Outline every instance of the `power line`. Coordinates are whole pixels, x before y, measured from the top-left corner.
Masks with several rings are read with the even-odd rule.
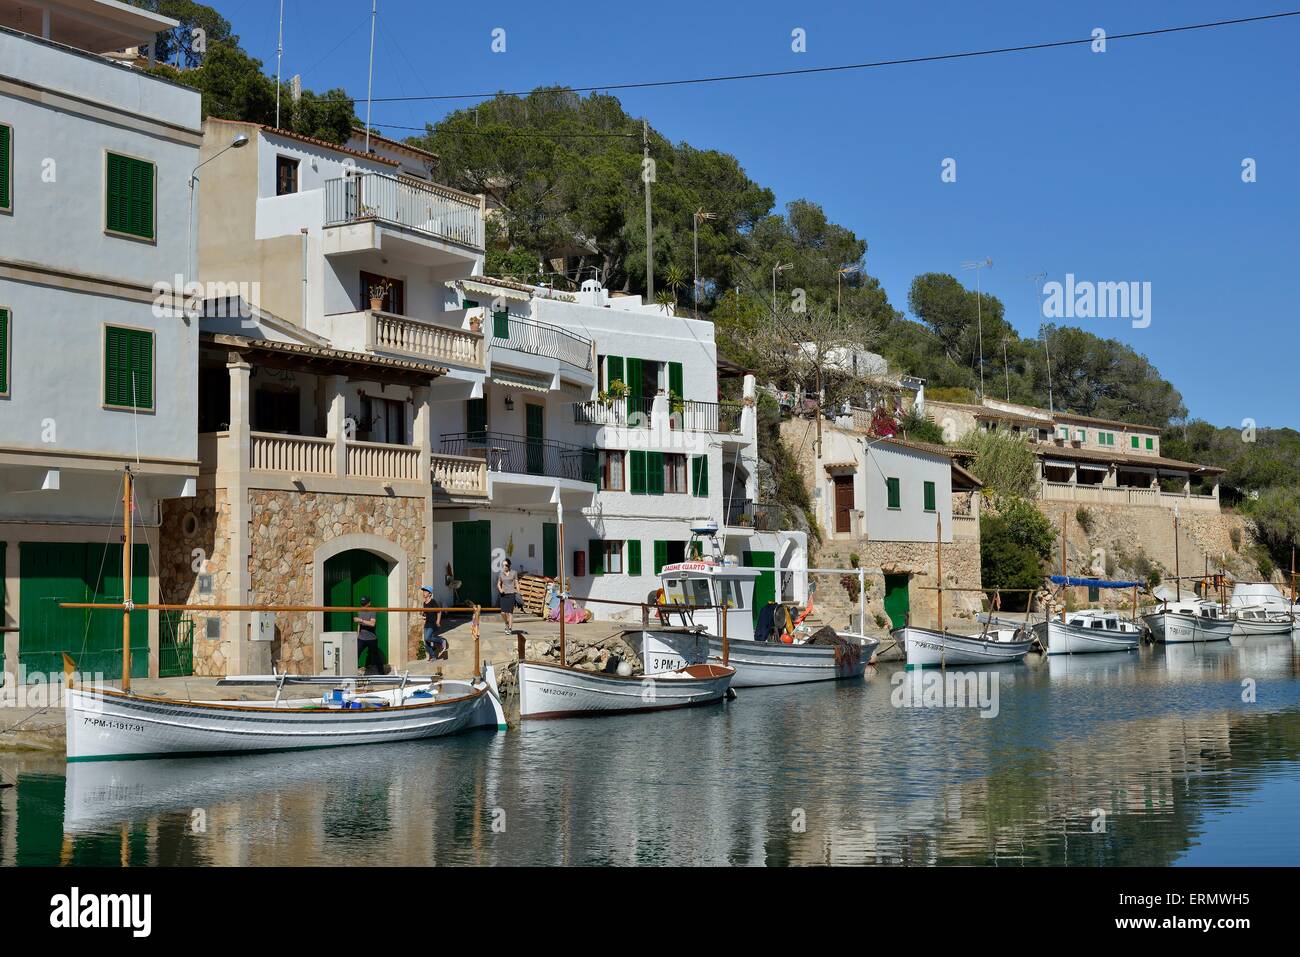
[[[468,130],[456,130],[443,127],[435,131],[440,135],[487,136],[500,137],[504,135],[515,136],[532,136],[546,138],[616,138],[639,139],[641,134],[627,133],[553,133],[541,131],[525,131],[511,128],[504,132],[500,129]],[[426,133],[431,132],[429,126],[423,127],[406,126],[395,124],[372,122],[372,127],[377,127]]]
[[[854,71],[893,66],[940,62],[1092,44],[1095,40],[1091,35],[1086,38],[1052,41],[995,48],[818,67],[666,80],[620,83],[581,87],[562,87],[563,92],[576,93],[655,88]],[[1106,35],[1105,41],[1150,37],[1289,18],[1300,16],[1300,9],[1284,12]],[[490,99],[500,96],[528,96],[532,91],[518,91],[372,98],[372,102],[399,102],[411,100],[431,101],[467,99]]]

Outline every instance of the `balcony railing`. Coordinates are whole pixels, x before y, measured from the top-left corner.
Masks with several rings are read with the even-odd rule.
[[[581,370],[591,371],[593,362],[592,341],[561,328],[544,323],[512,316],[493,315],[485,325],[490,334],[489,343],[491,347],[511,349],[533,355],[551,358],[565,362]]]
[[[724,503],[724,526],[732,528],[750,528],[760,531],[770,530],[772,514],[766,504],[757,502],[747,499],[733,499]]]
[[[681,427],[689,431],[699,431],[728,434],[741,432],[742,403],[726,402],[704,402],[692,400],[686,400],[679,403],[680,408],[674,415],[674,421],[681,421]]]
[[[434,184],[418,183],[385,174],[369,172],[326,181],[325,187],[325,226],[334,226],[370,220],[399,225],[435,238],[452,241],[475,249],[482,249],[484,242],[484,222],[479,198]]]
[[[482,459],[489,471],[561,478],[595,483],[597,470],[595,450],[555,441],[494,432],[462,432],[442,435],[441,450],[444,454]]]
[[[483,368],[483,339],[480,333],[459,328],[437,325],[392,313],[371,311],[366,313],[366,345],[368,351],[394,353],[424,359],[480,368]]]
[[[412,446],[356,441],[346,441],[346,470],[348,475],[356,477],[412,481],[421,480],[420,448]]]
[[[668,399],[665,405],[668,415],[667,427],[674,430],[698,431],[726,434],[740,434],[743,405],[739,403],[717,403]],[[597,399],[573,404],[575,424],[626,427],[648,427],[652,425],[653,398],[649,397],[623,398],[613,400],[608,404]]]
[[[1182,494],[1165,492],[1159,489],[1145,487],[1089,485],[1043,480],[1040,485],[1042,499],[1050,501],[1078,502],[1088,504],[1110,504],[1114,505],[1179,507],[1207,511],[1220,511],[1220,500],[1212,494]]]
[[[487,495],[486,463],[484,459],[434,453],[432,457],[431,476],[435,494],[448,497],[483,496]]]
[[[650,427],[654,400],[648,397],[624,397],[611,400],[608,404],[600,400],[590,400],[573,404],[574,420],[575,424],[621,427]]]
[[[255,470],[285,472],[295,474],[308,474],[327,475],[334,474],[334,454],[335,444],[333,439],[271,433],[251,432],[250,437],[250,468]]]

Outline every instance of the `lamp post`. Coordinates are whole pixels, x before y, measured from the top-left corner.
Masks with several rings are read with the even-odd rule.
[[[187,232],[187,253],[186,286],[192,281],[194,236],[194,199],[197,181],[196,175],[199,169],[215,160],[229,150],[242,148],[248,144],[249,138],[246,134],[240,133],[225,147],[209,158],[194,167],[188,180],[188,185],[190,190]],[[186,292],[182,289],[181,294],[183,303]]]
[[[839,319],[842,304],[841,289],[841,278],[846,275],[860,272],[862,267],[857,262],[837,269],[837,320]]]
[[[695,319],[699,320],[698,297],[700,285],[698,255],[698,227],[701,220],[712,220],[717,218],[716,214],[706,211],[701,208],[693,214],[693,242],[694,264],[694,293],[693,300]]]
[[[988,256],[985,260],[966,262],[962,264],[962,269],[974,269],[976,276],[977,298],[977,322],[979,342],[980,388],[979,393],[982,400],[984,384],[982,328],[982,297],[980,291],[980,271],[993,265],[992,258]]]
[[[777,274],[793,267],[793,263],[789,263],[781,264],[779,263],[773,267],[772,274],[772,280],[773,300],[772,305],[774,316],[776,312],[776,288]]]

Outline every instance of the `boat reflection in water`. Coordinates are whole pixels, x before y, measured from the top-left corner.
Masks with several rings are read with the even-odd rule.
[[[5,764],[18,786],[0,791],[0,864],[631,864],[961,863],[1126,865],[1300,863],[1300,822],[1292,810],[1300,796],[1300,669],[1294,644],[1263,642],[1239,649],[1223,644],[1153,648],[1123,655],[1031,657],[1026,664],[974,670],[997,678],[998,713],[984,718],[979,707],[900,706],[894,695],[910,679],[900,665],[884,666],[869,682],[764,689],[764,706],[669,711],[650,722],[620,715],[597,722],[539,722],[510,735],[334,750],[307,755],[88,764],[41,775]],[[1258,702],[1242,701],[1246,678],[1258,679]]]

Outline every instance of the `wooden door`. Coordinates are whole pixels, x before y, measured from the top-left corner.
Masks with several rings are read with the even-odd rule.
[[[834,479],[834,485],[835,529],[836,533],[852,533],[852,516],[855,506],[854,475],[836,475]]]

